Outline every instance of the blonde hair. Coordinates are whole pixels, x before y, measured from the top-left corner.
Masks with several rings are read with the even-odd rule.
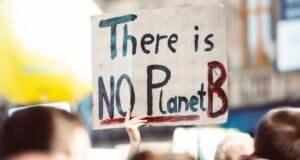
[[[222,141],[218,144],[215,155],[215,160],[236,160],[240,158],[240,156],[245,155],[252,154],[254,150],[254,141],[252,137],[248,134],[244,133],[234,133],[229,135],[228,135],[222,139]]]

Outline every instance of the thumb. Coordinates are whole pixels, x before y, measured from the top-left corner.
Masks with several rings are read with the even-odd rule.
[[[128,121],[130,120],[131,116],[131,109],[132,111],[131,106],[127,108],[127,110],[125,120]]]

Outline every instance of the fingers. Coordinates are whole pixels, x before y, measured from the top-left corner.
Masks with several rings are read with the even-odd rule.
[[[146,126],[150,126],[152,125],[148,124],[148,122],[147,118],[150,116],[146,115],[143,115],[145,116],[138,116],[133,118],[129,121],[130,123],[131,124],[136,127],[137,127],[137,128]]]
[[[131,122],[135,123],[147,123],[147,120],[145,119],[138,119]]]
[[[136,128],[143,127],[149,127],[152,125],[147,123],[148,122],[147,118],[150,116],[147,115],[139,116],[131,118],[131,107],[130,107],[126,109],[128,110],[127,111],[125,119],[125,124],[126,128],[131,127],[129,126],[134,127],[138,127]]]
[[[137,128],[142,127],[148,125],[145,123],[138,123],[136,124]]]
[[[131,116],[131,106],[127,108],[127,111],[125,119],[127,121],[129,121]]]
[[[153,126],[149,123],[138,123],[136,124],[137,128],[142,127],[149,127]]]
[[[138,116],[131,119],[133,120],[137,120],[146,119],[150,116],[147,115],[143,115],[145,116]]]
[[[148,120],[143,118],[145,118],[145,116],[140,116],[138,117],[132,118],[129,122],[131,125],[138,128],[142,126],[146,126],[148,123],[147,124]]]

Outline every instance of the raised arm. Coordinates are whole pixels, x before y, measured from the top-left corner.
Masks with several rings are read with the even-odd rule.
[[[134,155],[139,152],[140,145],[141,141],[141,137],[139,129],[140,127],[148,125],[147,126],[150,124],[147,124],[147,119],[146,121],[147,116],[143,116],[133,117],[132,119],[131,114],[131,110],[129,109],[128,108],[124,124],[130,140],[130,146],[128,155],[128,159],[129,159]]]

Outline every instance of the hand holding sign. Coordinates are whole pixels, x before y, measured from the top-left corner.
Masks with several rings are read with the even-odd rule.
[[[139,130],[140,127],[145,126],[150,126],[150,124],[147,124],[147,120],[145,119],[149,116],[140,116],[132,118],[131,117],[131,111],[130,107],[127,111],[125,120],[124,124],[130,140],[129,158],[137,153],[138,153],[140,144],[141,142],[141,138]]]

